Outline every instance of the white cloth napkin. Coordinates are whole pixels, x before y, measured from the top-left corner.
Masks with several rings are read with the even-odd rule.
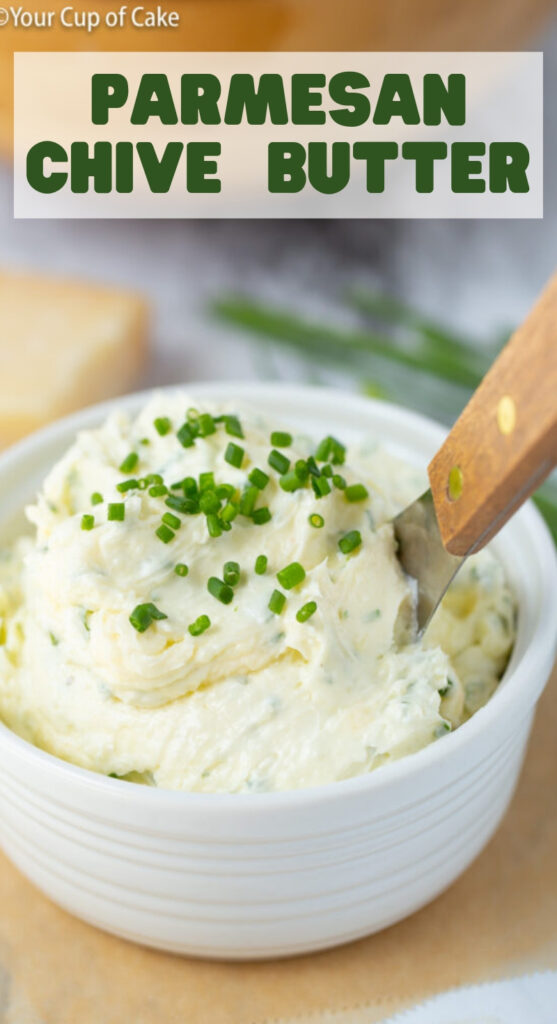
[[[386,1020],[383,1024],[557,1024],[557,972],[549,972],[541,974],[519,977],[506,981],[476,986],[452,991],[437,997],[418,1007],[404,1012]]]

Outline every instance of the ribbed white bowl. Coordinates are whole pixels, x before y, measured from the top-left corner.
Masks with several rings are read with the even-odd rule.
[[[518,777],[536,703],[552,667],[557,639],[557,566],[553,543],[537,511],[528,505],[507,526],[494,545],[515,586],[519,602],[519,630],[514,654],[501,686],[488,705],[463,727],[422,751],[364,777],[292,793],[241,795],[196,795],[151,789],[95,775],[40,752],[0,726],[0,841],[7,855],[49,897],[76,915],[114,933],[159,948],[208,957],[259,958],[300,953],[338,944],[375,931],[413,912],[451,884],[485,845],[505,812]],[[195,398],[246,400],[264,408],[269,417],[295,423],[317,436],[331,430],[349,439],[368,431],[414,462],[425,463],[442,440],[443,430],[429,421],[385,403],[376,403],[339,392],[277,386],[211,384],[189,389]],[[16,527],[22,503],[33,495],[45,473],[80,428],[100,422],[115,403],[108,403],[63,420],[8,451],[0,459],[0,528],[4,536]],[[137,410],[146,398],[140,394],[116,404]]]

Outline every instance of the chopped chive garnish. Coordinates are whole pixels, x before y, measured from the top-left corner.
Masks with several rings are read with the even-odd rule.
[[[283,475],[287,473],[290,467],[290,460],[280,452],[273,448],[268,457],[268,464],[280,474]]]
[[[133,472],[137,465],[139,461],[139,455],[135,452],[130,452],[126,457],[121,463],[119,468],[121,472],[128,473]]]
[[[177,563],[174,568],[174,573],[181,577],[185,577],[189,574],[189,569],[187,565],[183,563]]]
[[[273,431],[270,436],[270,442],[273,447],[288,447],[292,445],[292,436],[289,432]]]
[[[199,475],[199,491],[213,490],[215,486],[214,472],[210,471],[208,472],[204,472]]]
[[[236,490],[233,484],[219,484],[216,488],[215,492],[218,498],[222,500],[227,499],[233,496]]]
[[[225,583],[233,587],[237,585],[240,579],[240,567],[238,562],[232,561],[226,561],[223,567],[223,579]]]
[[[160,485],[163,483],[163,479],[161,475],[156,473],[150,473],[145,478],[147,485]]]
[[[185,514],[197,514],[199,511],[199,504],[195,499],[186,497],[182,498],[177,495],[169,495],[165,501],[165,505],[175,511]]]
[[[325,521],[322,515],[315,513],[308,515],[308,520],[311,526],[318,529],[323,527]]]
[[[240,499],[239,509],[241,514],[245,516],[251,516],[253,512],[259,493],[258,488],[254,486],[248,486],[243,492]]]
[[[280,476],[279,483],[281,489],[287,492],[293,492],[304,487],[304,482],[294,470],[289,470],[288,472]]]
[[[286,596],[278,590],[275,589],[272,593],[268,605],[270,611],[275,614],[279,614],[283,611],[286,601]]]
[[[178,517],[173,514],[169,512],[162,515],[162,522],[174,530],[178,530],[181,525],[181,521]]]
[[[168,488],[163,484],[155,484],[149,488],[149,492],[148,492],[151,497],[158,497],[166,495],[168,492]]]
[[[184,423],[177,433],[177,439],[184,448],[188,448],[193,446],[195,441],[195,435],[190,423]]]
[[[254,524],[259,525],[263,525],[270,521],[272,517],[270,510],[266,505],[255,510],[252,514],[252,520]]]
[[[317,477],[320,476],[320,470],[313,456],[309,456],[306,461],[306,465],[310,474]]]
[[[343,490],[347,501],[353,503],[361,501],[368,497],[368,492],[365,486],[360,483],[350,485]]]
[[[155,532],[156,536],[165,544],[169,543],[175,536],[174,532],[167,524],[162,524]]]
[[[333,475],[333,469],[330,463],[325,463],[327,464],[323,465],[321,471],[324,476],[330,479]]]
[[[330,460],[334,465],[344,463],[346,450],[344,446],[332,436],[328,436],[321,441],[315,453],[316,460],[322,462],[327,462]]]
[[[207,584],[207,588],[210,594],[222,603],[226,605],[230,604],[233,601],[234,593],[231,586],[216,577],[210,577]]]
[[[345,490],[347,485],[344,476],[337,474],[332,475],[332,483],[336,488],[341,490]]]
[[[316,497],[320,498],[329,494],[331,489],[327,478],[323,476],[313,476],[311,483]]]
[[[92,505],[96,505],[102,503],[104,499],[100,492],[92,492],[90,499]]]
[[[125,493],[130,490],[138,488],[138,479],[131,478],[116,485],[116,489],[121,493]]]
[[[89,531],[93,529],[95,523],[95,519],[94,515],[90,514],[83,514],[81,521],[81,530]]]
[[[221,502],[214,491],[207,490],[200,494],[199,503],[199,507],[202,512],[206,514],[215,514],[220,510]]]
[[[141,490],[146,490],[149,486],[149,481],[146,476],[145,478],[140,478],[138,481],[138,488]]]
[[[171,420],[167,417],[157,417],[154,421],[154,426],[157,432],[160,436],[164,436],[168,434],[172,429],[172,425]]]
[[[362,541],[360,532],[357,530],[350,531],[340,538],[338,545],[342,553],[349,554],[361,545]]]
[[[199,417],[199,430],[200,436],[205,437],[214,434],[216,431],[216,427],[212,415],[208,413],[202,413]]]
[[[268,563],[268,559],[267,556],[262,554],[257,557],[255,563],[255,573],[259,575],[263,575],[266,571]]]
[[[189,633],[193,636],[199,636],[209,628],[211,624],[209,617],[206,615],[200,615],[195,621],[188,626]]]
[[[149,438],[145,437],[144,437],[139,440],[139,444],[143,446],[147,446],[151,443]]]
[[[233,442],[230,442],[227,446],[224,457],[226,462],[239,469],[242,465],[245,453],[243,448],[237,445]]]
[[[199,410],[194,407],[189,407],[186,413],[186,417],[187,421],[191,424],[196,424],[199,418]]]
[[[233,520],[237,516],[239,511],[239,507],[235,503],[228,502],[224,507],[220,513],[220,518],[223,523],[230,524]]]
[[[109,503],[108,508],[107,515],[108,521],[124,521],[125,517],[125,507],[124,503]]]
[[[296,615],[297,621],[301,623],[305,622],[314,614],[317,609],[317,605],[315,601],[310,601],[303,605],[299,610]]]
[[[260,490],[263,490],[267,485],[270,478],[265,472],[258,468],[254,468],[248,476],[249,482]]]
[[[309,474],[309,468],[306,460],[301,459],[296,461],[294,471],[300,480],[303,482],[307,481]]]
[[[219,518],[216,514],[208,514],[206,518],[208,531],[210,536],[215,538],[221,536],[222,532],[222,525]]]
[[[276,574],[279,582],[283,588],[288,590],[299,584],[305,579],[306,573],[302,566],[299,562],[292,562],[287,566]]]
[[[181,481],[181,488],[183,492],[186,497],[192,497],[198,494],[198,487],[197,482],[194,477],[188,476]]]
[[[225,429],[228,434],[239,438],[243,438],[244,434],[239,420],[236,415],[224,415],[224,421]]]
[[[167,615],[159,610],[153,603],[144,603],[136,606],[130,615],[129,620],[132,626],[140,633],[145,632],[147,628],[151,625],[153,621],[166,619]]]

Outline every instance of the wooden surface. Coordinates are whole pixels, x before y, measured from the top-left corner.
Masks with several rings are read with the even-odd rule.
[[[215,0],[163,0],[162,8],[180,12],[180,27],[166,30],[133,28],[109,29],[101,26],[91,34],[62,27],[56,23],[49,29],[16,29],[11,25],[0,28],[0,152],[9,157],[13,146],[12,103],[13,51],[110,50],[114,51],[273,50],[501,50],[520,48],[528,43],[556,7],[555,0],[392,0]],[[31,0],[24,6],[27,11],[53,10],[58,14],[67,5],[66,0]],[[94,6],[102,13],[115,7],[109,0],[99,0]]]
[[[557,463],[557,273],[549,283],[534,308],[499,356],[455,424],[442,447],[430,464],[428,471],[442,538],[446,548],[454,554],[465,555],[484,546],[516,509],[541,483]],[[451,499],[449,479],[455,468],[461,476],[462,492]]]
[[[322,1024],[321,1012],[365,1005],[366,1012],[351,1019],[377,1022],[389,1013],[451,986],[557,966],[557,670],[539,707],[523,775],[509,813],[489,846],[455,885],[423,911],[380,934],[339,949],[289,961],[239,965],[194,961],[142,949],[98,932],[51,905],[6,860],[0,859],[0,1020],[5,1024],[266,1024],[312,1013],[311,1024]]]

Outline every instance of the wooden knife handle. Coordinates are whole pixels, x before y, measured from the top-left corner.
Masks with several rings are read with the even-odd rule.
[[[512,514],[541,483],[557,463],[557,274],[555,274],[531,312],[502,351],[453,427],[445,442],[427,468],[443,543],[450,553],[464,555],[481,548],[494,536]]]

